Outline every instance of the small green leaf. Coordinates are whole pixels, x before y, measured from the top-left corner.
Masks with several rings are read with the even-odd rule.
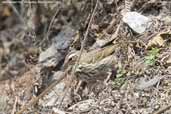
[[[153,49],[149,51],[147,56],[145,58],[145,64],[151,66],[155,64],[157,57],[159,54],[160,49],[156,48],[151,48]]]

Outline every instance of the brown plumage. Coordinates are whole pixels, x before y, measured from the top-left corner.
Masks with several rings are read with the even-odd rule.
[[[103,48],[98,49],[90,51],[91,52],[83,52],[80,59],[79,64],[76,69],[75,74],[76,77],[80,80],[90,84],[90,83],[94,83],[98,81],[104,81],[111,77],[111,78],[115,76],[116,72],[116,70],[114,66],[116,65],[117,60],[116,56],[112,55],[111,54],[116,51],[115,50],[117,47],[117,45],[110,45]],[[64,63],[64,69],[70,66],[72,67],[75,65],[75,61],[76,61],[79,54],[79,51],[77,54],[77,52],[70,55],[68,55]]]
[[[99,81],[103,82],[109,80],[111,77],[113,80],[116,74],[116,70],[115,66],[114,66],[116,62],[116,58],[112,55],[108,57],[107,57],[96,63],[92,64],[88,64],[84,63],[79,65],[78,66],[76,69],[75,74],[78,79],[90,84],[91,82],[91,84],[95,83]]]
[[[114,67],[103,64],[102,64],[98,66],[92,64],[88,64],[86,65],[79,65],[77,69],[76,70],[75,74],[78,79],[83,81],[87,83],[94,83],[99,81],[103,81],[102,82],[106,80],[110,77],[110,78],[114,78],[115,74],[115,69]]]

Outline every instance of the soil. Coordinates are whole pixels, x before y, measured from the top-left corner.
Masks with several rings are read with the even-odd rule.
[[[171,56],[170,52],[171,48],[171,2],[166,0],[82,0],[61,0],[41,1],[37,0],[33,1],[21,1],[9,0],[5,1],[1,0],[0,3],[0,89],[0,113],[5,114],[171,114],[170,106],[171,96],[170,97],[171,79]],[[135,12],[150,20],[150,26],[146,27],[145,32],[135,32],[136,27],[131,29],[130,23],[123,22],[123,17],[131,12]],[[139,23],[143,20],[130,20],[134,24]]]

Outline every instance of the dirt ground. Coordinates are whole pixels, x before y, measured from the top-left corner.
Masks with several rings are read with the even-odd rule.
[[[171,1],[167,0],[52,0],[48,1],[42,0],[0,0],[0,113],[5,114],[170,114],[171,91]],[[149,20],[149,24],[144,22]]]

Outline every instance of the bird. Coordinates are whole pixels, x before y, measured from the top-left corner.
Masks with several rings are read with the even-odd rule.
[[[114,78],[116,75],[116,67],[115,69],[116,56],[115,58],[112,54],[111,56],[109,56],[93,64],[89,64],[83,63],[79,65],[78,66],[75,71],[75,76],[80,80],[87,83],[91,83],[92,84],[100,81],[101,82],[108,83],[106,82],[110,79],[114,79]]]
[[[88,52],[84,50],[82,54],[81,52],[81,57],[79,61],[80,64],[84,63],[91,64],[95,63],[110,55],[115,52],[115,51],[118,46],[116,45],[110,45],[103,48],[100,48],[92,50]],[[80,51],[72,51],[74,52],[70,52],[66,57],[64,62],[64,66],[63,66],[65,70],[69,65],[74,65],[80,53]]]
[[[91,52],[83,52],[82,56],[81,56],[79,64],[76,68],[74,72],[75,77],[79,80],[87,83],[88,84],[92,84],[100,81],[101,82],[107,82],[110,78],[114,78],[116,74],[116,70],[115,65],[117,61],[117,57],[115,55],[111,55],[111,54],[114,50],[114,47],[116,46],[108,46],[110,47],[106,47],[103,49],[94,50]],[[79,53],[75,52],[77,53],[71,53],[73,54],[69,55],[67,59],[64,63],[65,68],[69,66],[71,66],[74,68],[75,63],[77,59]]]

